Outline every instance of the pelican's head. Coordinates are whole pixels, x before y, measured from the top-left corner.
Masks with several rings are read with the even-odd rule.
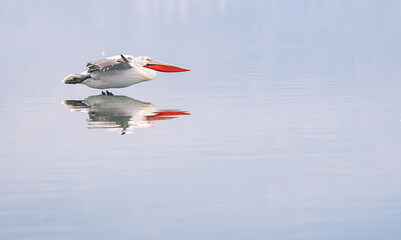
[[[146,56],[142,56],[140,57],[136,57],[135,59],[136,63],[143,67],[159,71],[164,72],[175,72],[192,71],[189,69],[170,64],[151,59],[151,58]]]

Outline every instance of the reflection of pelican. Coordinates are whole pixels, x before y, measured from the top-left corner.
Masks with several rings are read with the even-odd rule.
[[[81,83],[89,87],[98,89],[119,88],[124,88],[143,81],[147,81],[151,80],[156,76],[156,72],[154,70],[165,72],[175,72],[190,71],[190,69],[183,68],[178,66],[154,60],[148,57],[134,57],[130,55],[119,55],[89,62],[88,61],[86,71],[78,74],[71,74],[62,81],[67,84],[72,84]]]
[[[146,128],[151,126],[151,121],[173,119],[183,115],[190,115],[190,112],[174,110],[155,111],[157,110],[153,104],[139,101],[125,96],[115,96],[98,95],[94,96],[91,96],[83,100],[66,100],[62,103],[72,111],[86,112],[89,116],[88,120],[90,127],[88,128],[105,128],[120,131],[123,135],[127,132],[132,132],[134,128]]]

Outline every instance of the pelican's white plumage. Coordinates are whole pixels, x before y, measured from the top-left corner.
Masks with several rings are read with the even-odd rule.
[[[146,56],[138,57],[134,57],[130,55],[118,55],[110,57],[88,62],[86,71],[79,74],[71,74],[62,81],[67,84],[73,84],[80,83],[92,88],[100,89],[119,88],[123,88],[145,81],[152,80],[156,75],[155,70],[165,72],[173,72],[190,71],[190,69],[183,68],[178,66],[154,60]]]

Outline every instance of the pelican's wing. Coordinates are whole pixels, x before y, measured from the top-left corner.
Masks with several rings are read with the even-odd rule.
[[[115,70],[124,70],[128,69],[132,67],[129,63],[129,60],[121,55],[121,57],[119,58],[108,58],[96,60],[88,62],[86,66],[88,72],[100,71]]]

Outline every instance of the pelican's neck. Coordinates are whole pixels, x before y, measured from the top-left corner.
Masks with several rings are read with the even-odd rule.
[[[156,77],[156,71],[144,67],[140,67],[140,69],[142,72],[142,74],[141,74],[144,80],[142,81],[147,81],[151,80]]]

